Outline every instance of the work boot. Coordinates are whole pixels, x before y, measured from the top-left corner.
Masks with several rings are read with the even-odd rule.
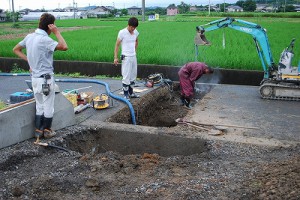
[[[40,138],[43,137],[43,122],[44,116],[42,115],[35,115],[35,128],[36,128],[34,133],[34,137],[36,138]]]
[[[189,109],[192,109],[192,107],[190,103],[190,99],[188,98],[186,98],[184,99],[185,103],[185,107]]]
[[[130,96],[130,98],[139,98],[140,96],[135,93],[132,93]]]
[[[133,88],[130,86],[129,85],[129,90],[128,91],[131,99],[132,98],[139,98],[140,96],[133,92]]]
[[[180,106],[184,106],[185,104],[185,99],[182,95],[180,98]]]
[[[50,129],[44,129],[44,137],[48,139],[54,137],[56,134],[57,133]]]
[[[193,107],[189,104],[184,106],[186,107],[185,108],[189,109],[190,111],[192,108]]]
[[[43,135],[43,130],[35,129],[34,136],[36,138],[41,138],[45,135]]]
[[[50,138],[56,135],[56,133],[55,132],[51,130],[52,122],[53,118],[48,118],[44,117],[44,122],[43,120],[44,124],[43,122],[44,128],[44,137],[46,138]]]
[[[124,98],[128,100],[129,102],[130,100],[130,99],[129,95],[124,95]]]

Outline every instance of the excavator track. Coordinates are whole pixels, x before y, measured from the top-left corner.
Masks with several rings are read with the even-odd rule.
[[[260,86],[259,90],[262,98],[265,99],[279,100],[296,101],[300,101],[300,85],[296,83],[290,82],[282,82],[270,81],[266,81]]]

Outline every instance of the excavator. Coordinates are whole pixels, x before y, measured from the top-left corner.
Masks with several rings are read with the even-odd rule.
[[[222,19],[216,20],[206,24],[202,25],[196,27],[196,35],[194,40],[196,48],[200,45],[210,45],[211,43],[206,39],[205,34],[207,32],[212,31],[223,28],[230,28],[244,33],[249,34],[253,37],[258,55],[261,61],[264,73],[264,77],[260,84],[259,90],[260,94],[263,99],[291,100],[300,101],[300,61],[298,67],[292,67],[292,61],[294,54],[293,50],[294,46],[295,39],[293,39],[288,47],[283,50],[280,57],[278,66],[274,63],[268,39],[266,32],[266,30],[259,25],[254,23],[245,21],[240,19],[228,18],[224,18]]]

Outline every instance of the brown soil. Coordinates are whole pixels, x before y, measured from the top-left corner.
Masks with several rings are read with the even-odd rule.
[[[188,156],[177,155],[166,157],[146,152],[139,154],[123,155],[117,152],[108,151],[101,153],[93,151],[83,153],[68,146],[66,140],[76,132],[79,136],[98,129],[95,127],[75,126],[59,131],[59,136],[50,141],[54,144],[70,149],[70,153],[52,148],[47,148],[33,145],[33,140],[28,141],[0,150],[0,199],[250,199],[300,199],[300,145],[288,148],[268,147],[214,140],[207,141],[207,151],[200,154],[195,154]],[[148,95],[139,100],[133,100],[134,107],[140,112],[149,111],[146,118],[138,117],[139,123],[161,127],[163,133],[175,132],[183,137],[193,137],[196,131],[193,127],[183,126],[174,126],[170,121],[187,113],[186,109],[174,105],[176,101],[161,89],[149,94],[159,98],[156,104],[150,103],[151,99]],[[109,120],[122,121],[129,114],[124,110]],[[79,144],[83,142],[81,137],[72,137]],[[159,122],[154,122],[155,117]],[[204,130],[201,134],[207,134]],[[152,113],[156,113],[153,117]]]
[[[160,127],[172,127],[177,125],[174,119],[185,117],[189,110],[185,107],[179,105],[179,93],[177,89],[178,85],[175,85],[173,89],[166,86],[160,87],[156,89],[152,92],[142,97],[138,100],[131,100],[136,114],[136,120],[138,125]],[[132,123],[129,111],[127,108],[124,108],[115,115],[107,120],[111,122],[132,124]]]

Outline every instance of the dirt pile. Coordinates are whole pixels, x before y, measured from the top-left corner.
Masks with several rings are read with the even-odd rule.
[[[218,141],[207,141],[208,151],[188,156],[179,156],[163,157],[159,155],[146,153],[133,155],[123,155],[111,151],[97,154],[93,151],[84,154],[74,151],[67,153],[59,150],[33,145],[33,139],[0,151],[1,158],[0,163],[0,199],[155,199],[282,199],[300,199],[300,179],[299,166],[300,158],[299,153],[300,147],[286,148],[270,148]],[[66,145],[64,136],[66,133],[87,131],[88,127],[71,127],[58,133],[62,136],[51,142],[61,146]],[[186,135],[193,134],[186,128],[182,133]],[[182,131],[183,127],[176,127],[177,131]]]

